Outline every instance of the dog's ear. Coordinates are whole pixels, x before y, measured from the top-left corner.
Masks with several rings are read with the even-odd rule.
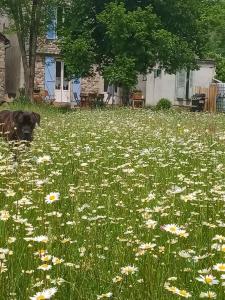
[[[12,115],[14,124],[22,123],[23,119],[23,111],[13,111],[13,114]]]
[[[40,127],[40,114],[33,112],[32,111],[32,116],[34,124],[36,124],[37,123]]]

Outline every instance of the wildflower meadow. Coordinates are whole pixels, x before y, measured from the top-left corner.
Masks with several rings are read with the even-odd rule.
[[[23,109],[33,110],[41,114],[41,126],[35,130],[35,137],[31,147],[27,149],[22,145],[13,149],[12,146],[0,139],[0,300],[30,300],[52,299],[75,300],[91,300],[108,299],[129,300],[215,299],[223,300],[225,292],[225,116],[182,112],[154,112],[150,110],[134,110],[126,109],[82,111],[61,111],[57,109],[24,105]],[[13,156],[17,152],[17,161]],[[11,108],[16,109],[18,105]]]

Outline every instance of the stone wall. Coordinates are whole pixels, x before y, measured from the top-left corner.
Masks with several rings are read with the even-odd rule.
[[[38,40],[38,44],[37,53],[42,54],[48,55],[46,54],[53,55],[60,55],[60,50],[57,44],[56,40],[51,40],[40,38]]]
[[[45,86],[45,68],[44,57],[39,55],[37,55],[36,59],[35,72],[35,76],[34,85],[35,89],[38,88],[36,89],[44,90]]]
[[[99,73],[95,72],[95,75],[90,77],[82,78],[81,81],[81,93],[86,93],[84,94],[93,93],[102,93],[102,79]]]
[[[54,56],[59,57],[60,53],[60,51],[55,40],[50,40],[42,38],[39,38],[38,41],[37,55],[36,59],[35,72],[35,76],[34,87],[38,89],[43,90],[45,89],[45,57],[48,56]]]
[[[4,42],[0,40],[0,100],[4,98],[5,96],[5,46]]]
[[[36,61],[35,80],[35,88],[38,88],[42,90],[45,88],[45,57],[49,55],[50,56],[54,56],[60,58],[60,50],[55,40],[39,39],[38,42],[37,57]],[[102,83],[102,79],[99,73],[95,72],[95,75],[91,77],[83,78],[81,80],[81,93],[102,93],[104,88],[104,83]]]

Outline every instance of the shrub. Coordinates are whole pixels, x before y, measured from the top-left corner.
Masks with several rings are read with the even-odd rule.
[[[165,99],[167,98],[163,98],[161,99],[160,99],[156,106],[156,110],[166,110],[170,109],[172,105],[170,101],[171,100]]]
[[[97,97],[91,104],[91,107],[94,108],[99,108],[99,109],[107,107],[106,106],[106,105],[103,99],[101,99]]]

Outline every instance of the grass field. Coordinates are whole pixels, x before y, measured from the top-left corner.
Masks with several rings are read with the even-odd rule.
[[[38,107],[27,107],[41,113],[42,118],[41,127],[35,131],[35,140],[31,148],[27,150],[20,149],[19,162],[14,162],[12,152],[6,143],[0,142],[0,300],[50,299],[75,300],[116,299],[121,300],[167,300],[188,298],[197,299],[225,299],[225,123],[225,115],[216,115],[181,113],[158,113],[147,110],[117,110],[64,112]]]

